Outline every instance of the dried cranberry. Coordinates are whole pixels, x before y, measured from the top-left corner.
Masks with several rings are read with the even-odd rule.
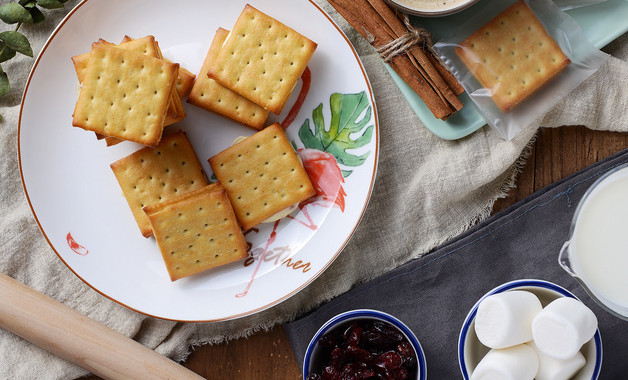
[[[397,352],[400,354],[404,361],[404,363],[408,363],[409,362],[414,363],[415,361],[415,353],[413,348],[409,342],[403,342],[397,345]]]
[[[336,345],[336,335],[332,334],[327,334],[325,335],[319,339],[318,343],[321,347],[330,348],[334,348]]]
[[[392,341],[397,342],[401,342],[405,339],[402,333],[394,327],[386,323],[377,323],[373,325],[375,326],[374,327],[380,330],[386,337]]]
[[[389,376],[388,378],[392,380],[404,380],[408,378],[408,371],[405,367],[401,367],[399,368],[393,369],[389,372]]]
[[[354,368],[352,364],[347,364],[343,369],[341,376],[342,380],[350,380],[357,379],[356,369]]]
[[[384,350],[392,348],[398,343],[404,340],[404,336],[393,327],[383,322],[377,321],[370,326],[371,327],[366,329],[362,335],[362,337],[366,342],[368,346],[374,349]]]
[[[368,370],[361,367],[355,363],[347,364],[343,370],[341,377],[344,380],[356,380],[367,379],[371,377],[375,376],[375,374],[372,370]]]
[[[322,373],[322,378],[328,380],[341,380],[341,375],[340,370],[337,369],[332,366],[325,366]]]
[[[373,356],[369,352],[364,349],[357,347],[352,346],[348,346],[345,352],[347,358],[356,362],[359,363],[369,364],[373,360]]]
[[[374,371],[372,370],[363,370],[361,373],[362,379],[368,379],[373,377],[376,375]]]
[[[362,333],[364,329],[360,326],[356,324],[354,324],[346,331],[345,336],[345,340],[349,346],[358,346],[360,342],[360,338]]]
[[[345,358],[344,351],[340,348],[336,347],[338,348],[333,349],[330,356],[330,362],[331,366],[339,370],[342,369],[345,363]]]
[[[382,354],[375,358],[374,363],[376,366],[384,368],[389,371],[401,367],[403,360],[401,356],[397,352],[393,351],[389,351]]]
[[[324,378],[319,374],[315,373],[311,373],[307,376],[306,380],[321,380]]]

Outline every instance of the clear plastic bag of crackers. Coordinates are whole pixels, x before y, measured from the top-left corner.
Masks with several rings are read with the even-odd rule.
[[[573,18],[561,11],[555,3],[549,0],[495,0],[484,3],[484,9],[478,11],[475,16],[462,25],[450,36],[435,44],[434,49],[465,89],[488,124],[499,132],[505,140],[510,140],[522,130],[551,109],[580,84],[595,72],[608,59],[608,55],[596,48],[589,42],[581,28]]]

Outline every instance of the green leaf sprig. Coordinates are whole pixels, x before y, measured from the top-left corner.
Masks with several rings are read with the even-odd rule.
[[[37,24],[43,22],[46,16],[37,8],[54,9],[62,8],[64,3],[69,0],[19,0],[18,2],[6,3],[0,7],[0,20],[9,25],[16,24],[15,28],[11,30],[0,32],[0,64],[15,57],[16,53],[20,53],[29,57],[33,57],[33,52],[27,37],[18,31],[22,24]],[[6,95],[10,89],[10,85],[7,73],[0,66],[0,98]],[[0,114],[0,122],[3,118]]]

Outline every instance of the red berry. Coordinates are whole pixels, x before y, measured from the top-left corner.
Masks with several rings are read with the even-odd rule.
[[[393,351],[389,351],[380,355],[375,359],[374,363],[375,365],[386,369],[389,371],[392,369],[396,369],[401,366],[403,361],[401,357],[397,352]]]
[[[344,351],[341,349],[337,347],[337,348],[333,349],[331,353],[330,362],[331,366],[338,370],[342,369],[345,363],[345,358]]]

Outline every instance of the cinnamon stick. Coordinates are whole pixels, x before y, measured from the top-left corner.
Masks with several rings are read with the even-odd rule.
[[[453,104],[449,98],[456,98],[451,93],[446,96],[444,92],[448,91],[448,87],[439,76],[436,72],[431,62],[428,63],[424,53],[421,49],[415,46],[410,51],[408,57],[413,65],[433,88],[437,95],[443,102]],[[371,6],[373,11],[380,15],[392,40],[394,40],[409,32],[406,26],[398,19],[396,14],[385,4],[380,0],[367,0]]]
[[[426,52],[418,46],[413,46],[404,54],[400,54],[393,57],[389,64],[402,78],[424,101],[436,118],[445,119],[463,106],[456,96],[460,86],[450,73],[432,56],[431,52]],[[392,9],[381,0],[329,0],[330,4],[365,38],[376,48],[384,46],[408,33],[407,28]]]
[[[446,69],[441,63],[439,59],[432,54],[429,54],[428,57],[443,78],[447,84],[451,89],[455,95],[459,95],[466,91],[464,89],[462,86],[453,75],[453,74]]]
[[[428,57],[432,53],[428,54],[418,46],[413,46],[409,52],[417,69],[422,68],[426,73],[426,79],[435,87],[435,91],[440,93],[453,108],[457,110],[461,109],[463,105],[440,74]],[[399,18],[396,12],[391,9],[383,0],[367,0],[377,13],[381,16],[384,21],[395,33],[395,39],[400,37],[409,32],[407,28]],[[436,66],[440,66],[439,62]]]
[[[391,31],[382,26],[381,18],[375,16],[366,0],[330,0],[330,4],[366,39],[376,48],[384,45],[392,40],[390,35]],[[391,60],[390,65],[404,80],[424,101],[428,107],[437,118],[447,118],[452,112],[451,108],[444,102],[438,96],[431,86],[425,80],[421,75],[417,75],[416,70],[406,55],[398,55]]]

